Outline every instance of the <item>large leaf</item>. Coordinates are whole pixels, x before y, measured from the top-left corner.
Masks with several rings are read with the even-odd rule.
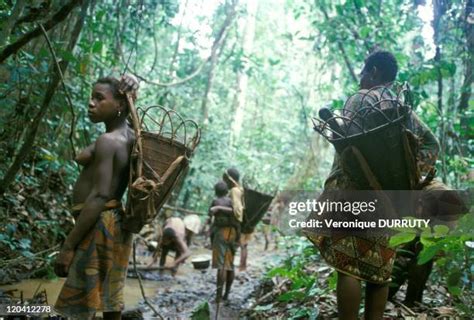
[[[416,234],[414,233],[405,233],[401,232],[391,237],[389,242],[390,246],[394,247],[402,244],[407,243],[413,240],[416,236]]]

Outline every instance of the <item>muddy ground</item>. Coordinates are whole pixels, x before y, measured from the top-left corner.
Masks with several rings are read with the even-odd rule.
[[[273,243],[269,251],[263,251],[263,235],[257,232],[256,237],[250,244],[248,268],[246,272],[239,272],[237,268],[239,261],[239,251],[235,257],[236,275],[228,304],[221,304],[219,310],[219,319],[269,319],[291,315],[291,308],[299,310],[308,309],[317,311],[321,319],[337,319],[337,310],[335,292],[327,290],[332,270],[321,259],[304,265],[306,272],[317,275],[316,293],[313,298],[300,301],[280,301],[279,296],[289,290],[291,286],[285,277],[264,278],[265,271],[275,266],[289,254],[294,252],[289,246],[278,251],[273,250]],[[210,319],[216,319],[216,306],[214,302],[216,285],[216,270],[209,268],[203,272],[194,270],[191,261],[195,257],[205,255],[211,256],[211,251],[205,248],[204,238],[198,237],[195,245],[191,246],[192,255],[185,264],[180,267],[175,278],[168,273],[161,274],[157,271],[141,271],[145,293],[150,302],[164,319],[190,319],[192,312],[204,303],[209,302]],[[410,309],[400,304],[403,299],[406,286],[399,291],[395,304],[388,302],[384,316],[389,319],[403,319],[409,317],[415,319],[448,318],[457,318],[458,314],[454,307],[456,301],[448,294],[444,281],[431,277],[424,295],[423,304]],[[14,296],[28,299],[40,292],[45,298],[43,304],[53,305],[65,279],[31,279],[14,284],[0,287],[0,298],[12,290]],[[139,285],[131,267],[124,294],[126,307],[130,310],[140,309],[142,319],[159,319],[143,301]],[[143,263],[142,267],[149,265],[151,253],[142,246],[138,251],[138,260]],[[124,319],[141,319],[136,312]],[[172,261],[173,257],[168,257],[168,264]]]
[[[189,319],[193,311],[204,302],[208,302],[211,314],[211,319],[215,319],[216,304],[214,303],[216,286],[216,270],[210,268],[204,271],[194,270],[191,261],[193,257],[202,256],[211,256],[211,251],[205,248],[204,238],[195,238],[195,244],[191,246],[192,256],[188,258],[185,264],[181,265],[175,277],[171,276],[167,271],[162,274],[157,271],[140,271],[142,278],[146,279],[147,286],[150,287],[150,281],[156,281],[157,291],[152,295],[148,295],[149,301],[165,319],[169,318],[174,319]],[[251,303],[251,296],[267,269],[277,265],[284,255],[282,251],[275,250],[272,244],[269,251],[264,251],[264,245],[263,234],[256,234],[249,246],[249,253],[248,266],[246,272],[239,272],[238,267],[240,256],[238,251],[234,261],[236,273],[229,300],[226,304],[222,303],[219,306],[219,319],[239,319],[239,313]],[[142,301],[140,305],[144,318],[149,319],[157,318],[146,304]],[[150,257],[144,257],[147,253],[142,250],[139,260],[149,262]],[[134,277],[134,272],[130,271],[128,277]],[[168,257],[168,262],[173,261],[172,257]]]

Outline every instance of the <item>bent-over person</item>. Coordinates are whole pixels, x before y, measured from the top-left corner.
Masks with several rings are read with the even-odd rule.
[[[186,234],[185,225],[182,219],[178,217],[171,217],[166,220],[163,229],[162,237],[160,242],[159,249],[161,251],[159,263],[161,270],[170,269],[174,276],[177,272],[178,268],[180,264],[185,262],[185,261],[191,254],[191,253],[186,243]],[[175,251],[175,261],[169,266],[165,267],[167,254],[171,251]],[[151,265],[155,263],[157,259],[157,254],[155,254]]]

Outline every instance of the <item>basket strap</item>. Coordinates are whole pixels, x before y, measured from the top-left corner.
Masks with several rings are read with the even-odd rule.
[[[380,184],[375,175],[369,166],[365,158],[359,150],[359,149],[353,146],[347,148],[348,152],[352,152],[356,159],[364,176],[372,189],[375,190],[381,190],[383,189]]]
[[[137,155],[136,168],[136,172],[135,170],[136,177],[142,176],[143,170],[143,156],[142,141],[140,125],[140,121],[130,93],[127,93],[126,95],[132,120],[132,123],[136,138],[136,142],[134,147],[134,151]]]

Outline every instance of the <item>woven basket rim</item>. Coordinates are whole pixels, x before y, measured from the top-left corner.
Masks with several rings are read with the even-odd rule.
[[[186,149],[187,151],[191,151],[191,149],[185,146],[181,141],[167,137],[164,136],[157,133],[143,131],[142,130],[141,135],[148,138],[158,139],[166,142],[170,144],[175,145],[182,148]]]

